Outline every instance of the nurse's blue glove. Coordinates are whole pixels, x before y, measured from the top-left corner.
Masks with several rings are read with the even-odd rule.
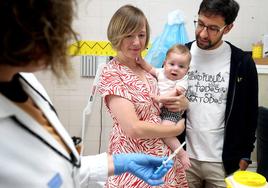
[[[161,166],[163,161],[167,159],[167,157],[159,157],[150,155],[134,153],[132,154],[117,154],[113,155],[114,169],[114,173],[115,175],[119,175],[126,172],[129,172],[141,179],[147,183],[152,186],[155,186],[160,185],[164,183],[162,178],[164,177],[164,176],[173,165],[173,160],[171,160],[162,168],[156,172],[157,168]]]

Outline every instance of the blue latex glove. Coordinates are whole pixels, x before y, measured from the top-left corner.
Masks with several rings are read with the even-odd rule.
[[[114,169],[114,173],[115,175],[119,175],[126,172],[129,172],[141,179],[147,183],[152,186],[155,186],[160,185],[164,183],[162,179],[167,172],[173,165],[173,160],[170,160],[164,167],[159,170],[160,169],[157,168],[161,166],[163,161],[167,159],[167,157],[160,157],[138,153],[135,153],[131,154],[117,154],[113,155]]]

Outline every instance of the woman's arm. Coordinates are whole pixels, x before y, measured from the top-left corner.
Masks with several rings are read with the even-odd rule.
[[[184,120],[180,121],[176,126],[164,126],[160,124],[156,125],[153,123],[148,122],[139,120],[137,115],[136,114],[134,106],[130,101],[121,97],[113,95],[108,95],[110,96],[106,96],[107,103],[111,111],[119,123],[121,127],[129,137],[136,138],[160,138],[176,136],[182,133],[185,127],[184,122]]]

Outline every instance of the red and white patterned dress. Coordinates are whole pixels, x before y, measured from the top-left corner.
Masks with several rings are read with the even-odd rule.
[[[159,105],[151,99],[150,94],[159,94],[156,79],[148,73],[145,73],[150,88],[147,88],[145,83],[140,80],[127,66],[120,64],[114,59],[109,62],[103,69],[98,85],[98,90],[104,98],[109,95],[116,95],[124,98],[130,101],[134,104],[138,119],[150,122],[158,124],[162,121],[159,116],[160,112]],[[123,153],[144,153],[159,156],[167,156],[171,154],[171,150],[164,144],[163,140],[159,138],[151,139],[134,139],[127,136],[121,128],[113,114],[108,108],[109,111],[114,122],[110,137],[108,153],[112,154]],[[152,187],[140,179],[129,173],[125,173],[121,175],[109,177],[105,187],[114,188],[125,188],[129,187],[136,188],[147,188]],[[180,162],[176,158],[173,168],[165,175],[165,184],[159,187],[172,187],[177,188],[184,187],[188,187],[184,170]],[[106,101],[105,103],[107,107]]]

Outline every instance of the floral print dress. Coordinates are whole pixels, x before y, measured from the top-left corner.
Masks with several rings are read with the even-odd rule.
[[[106,105],[114,123],[110,135],[108,153],[112,154],[123,153],[144,153],[159,156],[167,156],[171,154],[171,150],[164,144],[163,140],[159,138],[149,139],[136,139],[128,137],[121,128],[117,120],[109,109],[105,100],[105,96],[112,95],[116,95],[125,98],[133,103],[137,114],[140,120],[158,124],[162,121],[159,116],[160,112],[159,105],[153,101],[150,96],[151,94],[155,95],[159,94],[156,80],[153,76],[146,72],[146,78],[149,84],[149,89],[144,82],[139,79],[128,67],[121,64],[115,59],[113,59],[103,68],[98,85],[98,92],[100,92],[104,99]],[[149,188],[151,186],[135,176],[129,173],[125,173],[121,175],[109,177],[105,187],[110,188],[121,188],[125,187],[140,188]],[[184,169],[177,158],[173,167],[165,176],[165,183],[159,187],[172,187],[177,188],[184,187],[188,187]]]

